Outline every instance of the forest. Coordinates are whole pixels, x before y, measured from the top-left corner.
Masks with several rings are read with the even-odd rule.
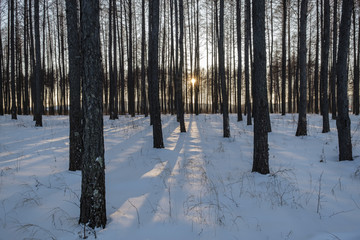
[[[17,114],[30,114],[34,108],[34,76],[36,60],[36,51],[40,51],[41,95],[43,114],[67,114],[70,106],[70,94],[67,22],[65,1],[39,1],[38,26],[35,26],[34,1],[15,1],[11,8],[12,1],[2,1],[1,6],[1,100],[0,112],[9,114],[13,105]],[[103,112],[109,115],[112,102],[118,113],[144,113],[148,94],[148,85],[146,73],[148,58],[145,53],[149,45],[148,26],[148,1],[100,1],[100,34],[102,61],[103,86]],[[183,12],[183,43],[184,51],[182,83],[185,112],[210,113],[217,113],[221,111],[222,96],[219,72],[218,44],[219,32],[219,1],[185,0]],[[266,2],[265,21],[267,84],[269,107],[271,113],[297,112],[299,99],[299,53],[300,1],[290,1],[270,0]],[[246,103],[252,104],[251,78],[254,60],[252,50],[253,46],[251,22],[250,3],[243,1],[224,1],[224,52],[225,76],[230,114],[240,110],[245,113]],[[342,1],[329,1],[330,7],[326,17],[322,0],[313,0],[308,2],[306,46],[307,50],[306,71],[308,78],[307,110],[311,113],[319,113],[323,95],[320,72],[323,60],[322,52],[324,39],[324,19],[329,18],[327,40],[328,44],[327,91],[330,112],[336,117],[336,98],[335,69]],[[172,113],[176,112],[175,97],[175,71],[179,66],[179,11],[176,0],[160,1],[159,12],[158,56],[159,62],[159,96],[162,113]],[[359,30],[359,2],[355,1],[352,10],[348,65],[349,105],[351,112],[358,114]],[[36,47],[37,37],[41,43]],[[190,79],[195,79],[193,85]]]
[[[1,227],[9,237],[14,233],[7,225],[12,225],[18,237],[35,237],[42,234],[53,239],[66,237],[65,233],[83,238],[100,236],[111,239],[117,234],[117,226],[124,230],[126,239],[148,239],[147,231],[151,232],[150,239],[168,239],[169,233],[161,235],[161,224],[175,223],[187,229],[180,238],[217,239],[211,228],[218,228],[222,239],[230,237],[238,239],[237,230],[245,228],[244,238],[255,235],[260,239],[321,239],[327,231],[335,239],[357,239],[360,235],[351,225],[346,229],[341,223],[334,233],[329,232],[335,225],[353,218],[360,210],[360,196],[358,190],[343,189],[343,185],[359,184],[360,168],[358,164],[359,127],[360,33],[360,1],[348,0],[168,0],[7,0],[0,3],[0,128],[5,134],[0,140],[1,191],[3,187]],[[287,206],[284,215],[303,208],[305,219],[316,221],[315,227],[327,222],[330,227],[319,232],[314,228],[309,236],[301,233],[307,224],[291,229],[277,229],[269,231],[270,225],[258,219],[254,230],[250,211],[245,218],[240,211],[242,204],[250,204],[251,208],[264,207],[269,215],[275,209]],[[23,208],[45,206],[46,194],[59,197],[55,190],[63,191],[62,201],[71,202],[76,208],[60,204],[58,208],[49,205],[52,221],[51,227],[33,223],[20,223],[17,210]],[[29,170],[22,177],[23,163],[37,171],[44,165],[43,159],[56,159],[49,165],[52,173],[42,176]],[[24,128],[26,138],[33,135],[39,145],[34,145],[36,153],[30,151],[29,144],[16,133],[13,137],[9,130],[17,131]],[[13,180],[21,197],[13,196],[9,187]],[[342,201],[332,213],[324,202],[330,198],[331,205]],[[117,182],[122,192],[105,199],[114,189]],[[330,173],[334,173],[341,161],[340,178],[332,178]],[[314,169],[304,177],[301,171],[315,165]],[[127,191],[124,183],[129,181],[135,188]],[[121,206],[114,200],[124,193]],[[143,230],[134,235],[130,230],[136,227]],[[311,217],[310,208],[316,208],[316,217]],[[297,165],[291,165],[286,159],[295,159]],[[301,145],[309,147],[310,151],[298,149]],[[122,173],[122,178],[113,173],[114,169]],[[341,215],[331,224],[331,217]],[[219,145],[213,148],[210,138]],[[290,149],[283,151],[280,142]],[[345,194],[340,200],[336,197],[341,192]],[[319,181],[313,184],[313,173]],[[149,192],[142,192],[141,188],[150,188]],[[32,190],[22,190],[23,185]],[[270,200],[265,205],[266,194]],[[30,178],[35,184],[26,183]],[[343,209],[351,204],[351,210]]]

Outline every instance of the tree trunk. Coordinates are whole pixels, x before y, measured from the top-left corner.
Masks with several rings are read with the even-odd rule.
[[[11,111],[12,119],[17,119],[17,112],[15,90],[15,80],[16,82],[15,75],[15,46],[14,39],[15,41],[14,18],[14,0],[11,0],[11,6],[10,15],[11,22],[10,27],[11,27],[10,31],[11,37],[10,35],[11,43],[11,69],[11,94],[12,98],[11,103]]]
[[[106,222],[105,181],[105,170],[104,147],[103,129],[102,102],[102,71],[100,41],[99,10],[99,0],[81,0],[81,28],[84,78],[83,83],[84,129],[84,151],[82,171],[82,180],[80,206],[80,217],[79,222],[92,228],[99,227],[105,228]]]
[[[334,0],[333,7],[334,11],[333,16],[333,55],[332,63],[331,76],[330,82],[331,80],[331,105],[332,115],[332,119],[335,120],[337,116],[337,112],[336,89],[336,81],[337,83],[336,76],[336,71],[337,51],[337,9],[338,7],[337,0]]]
[[[287,0],[282,0],[283,2],[283,11],[282,30],[282,115],[285,115],[286,111],[286,28],[287,8]]]
[[[349,111],[348,100],[348,78],[347,65],[349,49],[350,27],[352,10],[353,4],[353,0],[344,0],[342,7],[342,14],[339,33],[339,42],[337,64],[337,99],[338,117],[336,121],[337,128],[338,132],[339,148],[339,160],[353,160],[352,153],[352,149],[350,127],[351,123],[348,112]]]
[[[222,103],[223,109],[222,107],[223,113],[223,135],[225,138],[229,138],[230,136],[229,116],[228,115],[228,97],[226,85],[225,72],[225,65],[224,44],[224,1],[220,1],[220,30],[218,46],[219,50],[219,68],[221,83],[222,95],[223,99]]]
[[[360,113],[360,100],[359,91],[360,73],[360,15],[359,13],[358,27],[359,25],[358,32],[358,43],[357,52],[358,50],[357,57],[357,67],[355,72],[356,74],[356,86],[353,87],[356,88],[356,92],[354,98],[356,98],[355,100],[354,107],[354,111],[355,115],[359,115]]]
[[[267,123],[268,106],[266,80],[266,55],[265,32],[265,0],[258,0],[253,2],[253,39],[255,48],[254,49],[254,70],[253,83],[255,84],[254,89],[255,93],[254,104],[255,113],[254,118],[254,150],[252,171],[264,174],[269,174],[269,155]]]
[[[270,4],[271,18],[270,16],[271,26],[271,37],[270,54],[270,68],[269,72],[270,76],[270,113],[274,113],[273,106],[273,77],[274,79],[273,72],[273,67],[274,69],[273,62],[273,58],[274,38],[273,21],[273,0],[271,0]]]
[[[25,70],[24,79],[24,83],[25,87],[24,92],[25,90],[24,104],[23,109],[24,107],[24,114],[27,115],[30,113],[30,108],[29,103],[30,105],[29,96],[29,89],[28,84],[29,86],[29,82],[28,65],[29,67],[28,58],[28,10],[27,8],[28,6],[27,0],[24,0],[24,44],[23,42],[24,48],[24,72]],[[0,50],[1,52],[2,55],[2,46]],[[0,64],[1,66],[1,61]]]
[[[195,114],[198,115],[199,113],[199,88],[201,79],[200,74],[200,50],[199,31],[199,0],[196,0],[196,25],[194,20],[195,35],[196,33],[195,40],[195,75],[196,79],[195,86],[194,92],[195,90]],[[194,12],[194,19],[195,17],[195,11]],[[195,10],[195,6],[194,5],[194,10]]]
[[[318,99],[319,101],[318,91],[319,79],[318,81],[319,75],[319,33],[320,33],[319,26],[319,0],[317,0],[316,3],[316,46],[315,60],[314,85],[314,92],[315,98],[314,102],[315,106],[315,113],[318,114],[319,112],[319,106]],[[320,106],[322,103],[322,99],[320,102]]]
[[[22,115],[22,92],[23,78],[22,69],[23,69],[22,65],[21,46],[20,39],[19,30],[18,9],[18,1],[16,1],[15,10],[16,15],[15,18],[15,48],[16,56],[15,54],[16,60],[15,58],[16,63],[15,64],[16,68],[15,72],[16,78],[16,97],[17,101],[16,105],[17,113],[18,115]]]
[[[354,32],[353,41],[353,46],[354,52],[353,56],[354,60],[354,71],[353,90],[353,106],[352,108],[353,114],[358,115],[359,115],[359,62],[357,54],[357,50],[358,52],[360,51],[359,49],[355,49],[357,48],[356,43],[356,18],[355,5],[354,3],[353,14],[353,34]],[[360,42],[360,39],[358,39],[358,42]],[[358,23],[359,25],[360,23],[360,22]],[[360,36],[360,31],[359,34]]]
[[[134,88],[133,69],[132,65],[133,61],[133,53],[132,40],[133,42],[132,35],[132,0],[129,0],[128,3],[129,13],[129,17],[128,44],[128,110],[129,114],[133,117],[135,116],[135,99]]]
[[[113,117],[114,119],[118,119],[118,90],[117,92],[118,86],[118,77],[117,58],[117,47],[116,43],[117,37],[116,31],[117,9],[116,0],[113,0],[113,20],[112,18],[113,24],[113,56],[114,60],[113,73],[113,92],[114,98]]]
[[[145,115],[146,118],[148,116],[147,105],[146,86],[146,78],[145,59],[145,50],[146,52],[145,46],[146,42],[145,29],[145,0],[142,0],[142,34],[141,53],[141,113]]]
[[[180,50],[180,62],[178,72],[177,83],[176,81],[177,86],[176,91],[177,89],[176,97],[177,95],[177,108],[180,124],[180,131],[182,132],[186,132],[184,117],[184,109],[182,91],[182,76],[184,64],[184,48],[183,44],[184,32],[184,13],[183,0],[179,0],[179,6],[180,26],[179,46]]]
[[[242,39],[241,32],[241,0],[237,0],[236,3],[236,15],[237,35],[237,52],[238,56],[237,75],[237,118],[238,122],[243,120],[242,115],[242,108],[241,93],[242,73],[242,59],[241,42],[242,44],[241,37]]]
[[[2,40],[0,40],[0,115],[4,115],[4,111],[3,96],[3,83],[4,79],[3,76],[3,53]],[[0,39],[2,39],[2,31],[0,31]],[[1,18],[1,13],[0,16],[0,27],[2,23]],[[26,8],[26,3],[25,5],[25,10]],[[1,4],[1,0],[0,2]],[[26,18],[25,16],[24,18]]]
[[[120,86],[121,90],[120,95],[120,112],[123,116],[125,113],[125,66],[125,62],[124,58],[125,52],[124,47],[123,30],[122,17],[123,13],[122,9],[123,7],[123,3],[121,3],[120,6],[120,11],[119,11],[121,15],[120,28],[120,44],[119,42],[120,50],[120,60],[119,58],[120,65]]]
[[[299,57],[300,79],[300,91],[299,114],[298,125],[297,127],[296,136],[307,136],[307,121],[306,116],[307,98],[306,94],[307,94],[306,88],[307,84],[306,67],[306,38],[307,16],[307,10],[308,0],[301,0],[301,6],[300,29],[300,48],[299,52],[300,56]]]
[[[36,120],[35,126],[41,127],[42,125],[42,108],[41,89],[42,89],[41,84],[41,63],[40,44],[40,40],[39,19],[39,0],[35,0],[34,4],[35,8],[34,16],[35,32],[35,43],[36,57],[35,88],[36,95],[35,97],[36,101],[35,106],[35,122]]]
[[[116,88],[114,92],[113,65],[113,61],[112,57],[113,51],[112,52],[113,42],[112,43],[113,39],[112,33],[113,34],[112,20],[113,10],[112,5],[113,1],[109,0],[108,15],[108,70],[108,74],[110,82],[109,99],[109,119],[111,120],[115,120],[114,111],[115,100],[115,96],[114,93],[116,92]],[[116,35],[116,32],[114,32],[114,35]],[[106,80],[106,75],[105,78]]]
[[[288,100],[287,98],[288,104],[288,112],[291,113],[293,112],[292,103],[292,80],[291,61],[291,46],[290,48],[291,42],[291,25],[290,21],[291,15],[291,3],[289,0],[288,12],[289,10],[288,23]]]
[[[77,1],[70,0],[66,0],[67,31],[68,37],[69,71],[68,75],[70,86],[70,136],[69,140],[70,144],[69,159],[69,170],[72,171],[81,170],[82,163],[83,143],[82,139],[83,133],[82,124],[81,95],[81,68],[80,35],[78,12],[78,6]]]
[[[162,129],[160,108],[159,95],[159,88],[158,65],[158,45],[159,23],[159,0],[153,0],[149,2],[149,46],[148,53],[149,65],[148,69],[149,89],[150,100],[151,117],[153,128],[153,148],[164,148],[163,138],[162,133]]]
[[[249,55],[250,35],[251,34],[250,27],[250,0],[245,0],[245,57],[245,72],[246,102],[247,123],[247,125],[252,125],[251,112],[250,91],[249,61]]]
[[[330,35],[330,7],[329,0],[324,0],[324,18],[323,29],[321,49],[321,73],[320,71],[321,96],[322,102],[321,107],[321,111],[323,118],[323,128],[322,132],[325,133],[330,131],[329,121],[329,117],[328,94],[328,59],[329,55]]]

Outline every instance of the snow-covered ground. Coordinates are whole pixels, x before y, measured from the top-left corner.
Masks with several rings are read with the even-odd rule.
[[[352,137],[354,161],[338,162],[338,142],[335,121],[331,121],[331,133],[322,134],[322,117],[308,114],[308,137],[295,137],[297,115],[288,114],[284,116],[271,115],[272,131],[269,135],[270,161],[271,174],[265,176],[251,172],[253,149],[253,127],[237,121],[235,115],[230,115],[231,137],[227,139],[222,138],[222,115],[185,115],[187,133],[180,133],[175,116],[163,115],[162,120],[165,149],[152,149],[152,129],[149,125],[149,118],[122,116],[116,121],[108,120],[108,116],[104,117],[106,176],[106,194],[108,223],[106,229],[85,229],[85,233],[89,238],[134,240],[151,239],[157,240],[166,239],[274,239],[323,240],[327,239],[360,240],[360,118],[352,116]],[[69,129],[68,116],[43,116],[43,128],[35,128],[31,116],[19,116],[15,122],[8,116],[0,116],[0,239],[78,239],[84,237],[84,229],[78,225],[81,172],[68,172],[68,137]]]

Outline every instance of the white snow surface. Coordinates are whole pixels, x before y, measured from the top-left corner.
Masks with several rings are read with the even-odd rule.
[[[107,224],[105,229],[91,229],[78,225],[79,209],[79,200],[81,193],[81,172],[68,172],[69,148],[69,120],[67,116],[43,116],[43,127],[35,127],[31,116],[18,116],[18,120],[12,120],[10,115],[0,116],[0,239],[82,239],[84,235],[90,239],[159,240],[164,239],[180,240],[199,239],[263,239],[360,240],[360,117],[351,116],[352,140],[354,161],[338,162],[338,140],[335,120],[331,120],[331,133],[322,133],[322,118],[318,115],[308,115],[308,136],[295,137],[298,115],[271,115],[272,131],[269,135],[269,161],[271,174],[265,175],[252,173],[253,139],[253,126],[247,126],[246,121],[236,122],[236,115],[230,115],[231,138],[222,138],[222,115],[204,115],[185,115],[187,133],[181,133],[175,116],[163,115],[162,121],[165,149],[153,149],[152,128],[149,124],[149,118],[122,116],[117,120],[109,120],[109,116],[104,116]]]

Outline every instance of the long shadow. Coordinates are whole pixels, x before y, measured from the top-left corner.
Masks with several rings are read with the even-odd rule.
[[[134,152],[128,154],[129,159],[126,164],[122,164],[118,165],[117,169],[127,167],[131,167],[131,171],[125,174],[126,176],[120,177],[117,175],[115,177],[109,177],[108,181],[118,182],[119,184],[110,187],[110,191],[122,191],[121,198],[110,202],[113,206],[107,209],[112,209],[109,215],[113,217],[115,221],[123,221],[123,227],[130,227],[136,224],[136,219],[130,219],[128,223],[124,209],[135,214],[135,210],[141,213],[142,222],[148,222],[153,218],[159,204],[159,202],[166,187],[166,183],[170,177],[172,171],[177,163],[177,159],[187,137],[186,133],[180,133],[176,117],[169,117],[165,116],[163,127],[165,149],[153,149],[151,144],[144,144],[148,141],[152,142],[152,127],[149,126],[146,131],[150,134],[143,135],[142,149],[142,153]],[[140,139],[136,142],[132,141],[127,141],[126,145],[130,148],[139,143]],[[176,139],[175,148],[167,147],[167,145],[171,145],[171,140]],[[140,136],[136,134],[131,139],[135,139]],[[115,168],[110,171],[117,171]],[[149,214],[149,209],[153,209]],[[151,177],[143,177],[149,175]]]

